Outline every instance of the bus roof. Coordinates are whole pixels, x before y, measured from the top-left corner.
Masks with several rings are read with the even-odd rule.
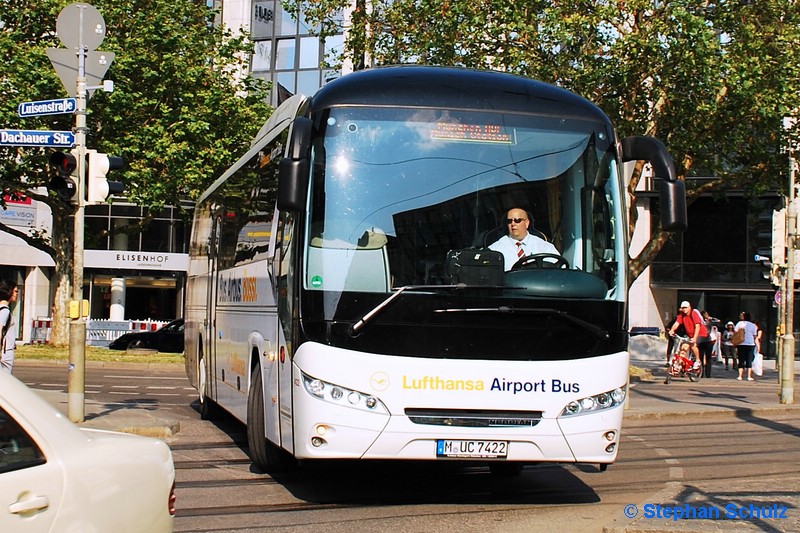
[[[594,104],[584,98],[566,90],[549,84],[501,72],[472,70],[462,68],[410,65],[367,69],[343,76],[331,82],[319,90],[312,99],[310,110],[314,111],[337,106],[391,106],[494,110],[512,112],[570,116],[577,115],[610,124],[608,117]]]

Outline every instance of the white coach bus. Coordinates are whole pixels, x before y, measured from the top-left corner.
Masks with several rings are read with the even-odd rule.
[[[373,69],[348,75],[326,85],[312,97],[294,96],[277,108],[246,152],[199,199],[192,231],[185,334],[187,375],[198,392],[204,418],[221,408],[246,424],[251,458],[265,472],[280,472],[308,459],[456,460],[486,463],[496,472],[515,473],[527,462],[597,463],[602,471],[616,459],[627,386],[628,356],[626,195],[620,169],[622,161],[650,160],[660,191],[659,215],[662,228],[678,232],[686,227],[685,190],[662,143],[648,136],[618,139],[607,116],[587,100],[554,86],[502,73],[436,67],[406,66]],[[530,232],[553,245],[558,253],[525,255],[507,271],[501,254],[488,247],[506,234],[510,208],[526,210]]]

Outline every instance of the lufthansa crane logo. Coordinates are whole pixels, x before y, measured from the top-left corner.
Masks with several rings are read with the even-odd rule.
[[[371,376],[370,381],[371,386],[375,391],[380,392],[385,391],[389,387],[390,381],[389,377],[386,373],[382,372],[376,372]]]

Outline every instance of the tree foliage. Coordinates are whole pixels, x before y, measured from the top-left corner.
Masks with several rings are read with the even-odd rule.
[[[799,128],[787,132],[782,126],[783,117],[797,117],[800,106],[800,11],[797,0],[732,0],[728,1],[654,0],[357,0],[344,49],[355,65],[418,63],[502,70],[560,85],[592,100],[609,115],[621,135],[646,134],[661,138],[673,154],[680,179],[697,176],[714,177],[688,189],[690,201],[702,192],[735,188],[754,193],[788,188],[786,147]],[[348,0],[285,1],[287,9],[302,10],[308,19],[318,23],[322,35],[337,32],[335,13],[349,5]],[[635,279],[653,259],[668,236],[655,227],[649,244],[631,263],[631,279]],[[635,221],[635,178],[631,183],[631,231]]]
[[[117,54],[105,77],[115,82],[115,92],[95,91],[87,106],[87,147],[125,158],[126,168],[113,176],[126,184],[125,196],[137,204],[154,208],[197,197],[244,149],[270,113],[264,82],[245,75],[251,45],[246,37],[236,36],[214,24],[215,13],[202,2],[187,0],[96,0],[92,2],[106,21],[106,36],[99,49]],[[20,102],[59,98],[68,96],[46,54],[47,47],[63,48],[55,32],[58,13],[71,2],[60,0],[0,0],[0,51],[7,60],[0,65],[0,88],[4,97],[0,105],[0,129],[49,130],[72,130],[76,122],[72,115],[19,118],[16,111]],[[0,185],[7,194],[19,191],[48,204],[53,212],[52,236],[35,227],[31,233],[0,224],[0,229],[19,237],[53,257],[56,264],[57,310],[63,311],[71,265],[71,207],[44,193],[37,193],[35,187],[47,185],[51,176],[47,163],[51,148],[0,148]]]

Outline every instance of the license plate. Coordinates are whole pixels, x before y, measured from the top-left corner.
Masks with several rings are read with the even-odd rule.
[[[508,450],[508,441],[465,440],[437,440],[437,457],[470,458],[506,458]]]

